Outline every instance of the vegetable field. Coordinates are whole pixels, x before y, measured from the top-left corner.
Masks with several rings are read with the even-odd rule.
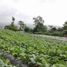
[[[7,30],[0,30],[0,67],[23,67],[18,65],[20,63],[16,64],[11,63],[10,59],[7,58],[7,56],[6,58],[4,54],[6,53],[7,55],[9,54],[13,56],[16,60],[21,60],[21,62],[24,62],[22,63],[27,65],[27,67],[67,67],[67,41],[60,40],[54,39],[52,39],[48,37],[44,37],[34,36],[30,34],[18,32],[15,32]]]

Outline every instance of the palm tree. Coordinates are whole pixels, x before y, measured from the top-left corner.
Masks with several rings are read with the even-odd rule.
[[[11,25],[14,25],[15,17],[12,17],[12,21]]]

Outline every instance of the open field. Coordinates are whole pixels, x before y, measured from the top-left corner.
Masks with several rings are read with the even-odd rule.
[[[65,37],[55,36],[43,35],[33,34],[34,36],[39,37],[47,38],[59,40],[63,41],[67,41],[67,37]]]
[[[11,62],[11,57],[7,56],[6,57],[6,53],[8,56],[8,54],[13,56],[16,61],[21,60],[21,63],[25,64],[27,67],[67,67],[67,41],[65,40],[61,40],[56,38],[56,39],[53,37],[54,38],[48,37],[45,36],[45,37],[33,35],[25,33],[18,32],[14,32],[9,30],[0,30],[0,65],[1,65],[0,67],[6,67],[4,66],[9,67],[16,67],[14,66],[19,67],[23,67],[19,65],[21,64],[19,63],[20,61],[18,62],[18,66],[16,62],[15,64]]]

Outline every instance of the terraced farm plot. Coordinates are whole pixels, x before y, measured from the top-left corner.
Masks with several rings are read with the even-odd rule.
[[[0,58],[1,62],[0,60],[0,65],[3,65],[1,66],[0,67],[6,67],[4,66],[9,67],[23,67],[13,63],[11,63],[10,59],[6,58],[5,59],[4,53],[7,53],[11,55],[16,59],[18,60],[16,61],[21,60],[21,62],[24,62],[22,63],[27,65],[27,67],[67,67],[67,41],[54,39],[47,37],[35,36],[30,34],[18,32],[15,32],[7,30],[0,30],[0,50],[1,50],[0,54]]]

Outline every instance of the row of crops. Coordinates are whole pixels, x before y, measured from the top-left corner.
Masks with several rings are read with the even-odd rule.
[[[15,32],[7,30],[0,30],[0,50],[4,51],[3,52],[11,54],[13,57],[20,60],[24,63],[28,65],[28,67],[67,67],[67,42],[65,41],[54,39],[49,38],[47,37],[43,37],[35,36],[30,34],[19,32]],[[0,51],[0,65],[1,65],[0,67],[20,67],[17,65],[15,65],[11,63],[9,59],[4,57],[2,52],[2,55]]]

